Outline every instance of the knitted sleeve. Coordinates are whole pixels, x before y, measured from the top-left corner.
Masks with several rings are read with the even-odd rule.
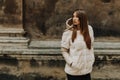
[[[93,44],[94,40],[94,34],[92,26],[89,25],[89,32],[92,44]]]
[[[69,32],[67,31],[63,33],[61,43],[61,47],[68,49],[70,48],[70,43]]]
[[[69,54],[69,51],[68,51],[70,47],[70,43],[69,32],[67,31],[63,33],[61,42],[61,46],[62,56],[63,56],[65,60],[68,65],[71,65],[72,61],[72,59]]]

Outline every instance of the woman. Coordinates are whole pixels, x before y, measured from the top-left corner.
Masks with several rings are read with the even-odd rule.
[[[62,36],[61,47],[62,54],[66,62],[65,68],[65,72],[67,75],[67,79],[70,80],[91,80],[91,78],[90,74],[92,70],[93,65],[95,58],[94,59],[93,44],[94,40],[93,31],[92,27],[87,23],[87,18],[86,14],[84,10],[80,9],[81,10],[77,10],[73,13],[73,17],[67,20],[66,22],[67,28],[63,34]]]

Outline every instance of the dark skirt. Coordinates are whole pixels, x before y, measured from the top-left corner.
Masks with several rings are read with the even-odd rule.
[[[90,72],[89,74],[83,75],[76,75],[78,76],[74,75],[76,76],[72,75],[67,74],[67,80],[91,80]]]

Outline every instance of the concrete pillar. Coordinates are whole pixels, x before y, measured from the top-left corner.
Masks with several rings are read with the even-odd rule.
[[[27,47],[26,43],[27,44],[29,40],[22,36],[26,33],[25,32],[23,28],[23,9],[22,5],[23,7],[23,3],[22,1],[24,0],[2,0],[0,3],[0,47],[7,47],[5,46],[9,47],[13,47],[13,44],[19,43],[16,45],[14,45],[14,49],[15,48],[17,47],[22,48],[24,47],[18,45],[25,44],[26,48]]]

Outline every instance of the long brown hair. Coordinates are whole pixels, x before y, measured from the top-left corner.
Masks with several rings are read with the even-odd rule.
[[[83,9],[80,9],[75,11],[77,14],[78,19],[79,17],[80,25],[80,31],[81,33],[79,34],[82,34],[84,38],[84,40],[88,49],[91,49],[91,40],[88,28],[87,17],[85,11]],[[72,36],[72,41],[73,43],[77,35],[77,31],[76,26],[74,26]]]

